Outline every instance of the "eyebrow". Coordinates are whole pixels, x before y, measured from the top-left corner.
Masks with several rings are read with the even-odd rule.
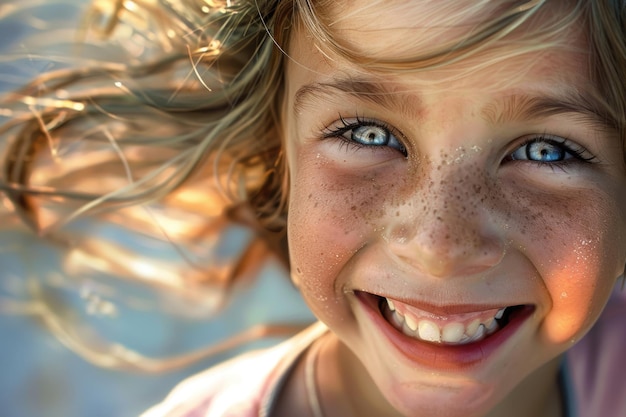
[[[481,113],[484,119],[493,125],[500,125],[510,122],[520,122],[550,117],[554,115],[567,114],[571,115],[583,123],[587,123],[593,127],[605,131],[618,131],[618,123],[606,108],[604,104],[592,96],[575,91],[571,91],[560,96],[521,94],[513,94],[505,96],[494,102],[489,103],[483,108]]]
[[[395,111],[403,115],[414,117],[416,107],[421,107],[419,97],[415,94],[411,94],[405,91],[397,91],[379,81],[367,79],[350,77],[337,79],[327,83],[314,83],[308,84],[300,88],[295,94],[294,107],[294,111],[299,112],[304,108],[307,101],[325,96],[332,96],[336,92],[347,94],[354,97],[359,101],[371,104],[378,107],[383,107],[389,110]]]
[[[617,131],[619,123],[611,114],[604,103],[590,94],[586,94],[575,91],[570,91],[564,94],[556,95],[536,95],[525,93],[516,93],[498,97],[493,101],[484,106],[480,113],[484,120],[493,125],[500,125],[513,122],[521,122],[545,118],[556,115],[565,114],[571,115],[581,121],[603,131],[612,132]],[[296,92],[294,103],[294,111],[299,112],[306,106],[307,102],[340,93],[347,94],[362,102],[371,104],[403,115],[407,117],[415,117],[423,105],[418,94],[391,88],[387,83],[369,79],[348,77],[333,80],[325,83],[318,82],[305,85]]]

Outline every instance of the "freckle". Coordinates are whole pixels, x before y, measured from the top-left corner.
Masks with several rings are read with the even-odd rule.
[[[317,201],[314,205],[314,208],[318,207],[318,203]]]
[[[356,206],[352,206],[351,209],[353,211],[357,210],[357,207]]]
[[[311,199],[313,195],[312,194],[312,193],[308,195],[308,199]]]

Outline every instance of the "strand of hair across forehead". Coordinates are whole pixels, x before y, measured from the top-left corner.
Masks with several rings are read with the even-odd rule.
[[[325,49],[350,62],[356,62],[366,70],[377,72],[396,71],[419,71],[448,65],[465,59],[491,46],[518,28],[546,4],[546,0],[530,0],[499,13],[495,19],[491,19],[479,25],[473,30],[469,32],[469,36],[453,40],[446,44],[440,46],[434,51],[410,58],[387,58],[382,60],[377,56],[367,56],[342,43],[331,31],[332,23],[327,20],[331,17],[324,14],[324,9],[329,7],[329,2],[314,2],[310,0],[296,0],[299,19],[308,33]],[[580,17],[580,3],[572,9],[570,14],[554,21],[549,27],[539,28],[531,34],[524,34],[524,36],[532,36],[532,41],[518,52],[522,53],[537,49],[542,49],[550,45],[550,37],[565,30]],[[507,48],[507,54],[511,53],[511,48]]]

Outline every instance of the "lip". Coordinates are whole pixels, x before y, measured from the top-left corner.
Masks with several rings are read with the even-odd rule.
[[[533,313],[534,307],[530,305],[524,305],[512,312],[507,323],[504,327],[480,341],[463,345],[455,345],[435,344],[412,338],[399,331],[389,323],[382,315],[378,306],[379,296],[363,292],[355,292],[356,298],[379,330],[390,343],[394,349],[411,362],[419,364],[429,368],[441,370],[449,370],[470,368],[488,360],[513,336]],[[461,306],[456,308],[456,311],[478,311],[476,306]]]

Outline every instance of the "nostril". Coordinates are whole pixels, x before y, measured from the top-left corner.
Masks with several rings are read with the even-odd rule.
[[[463,236],[455,234],[451,231],[437,235],[431,231],[421,231],[410,237],[404,226],[389,234],[388,242],[391,252],[403,262],[424,273],[439,277],[475,274],[482,272],[499,264],[504,257],[506,252],[504,242],[493,235],[482,235],[475,233],[471,236]]]

